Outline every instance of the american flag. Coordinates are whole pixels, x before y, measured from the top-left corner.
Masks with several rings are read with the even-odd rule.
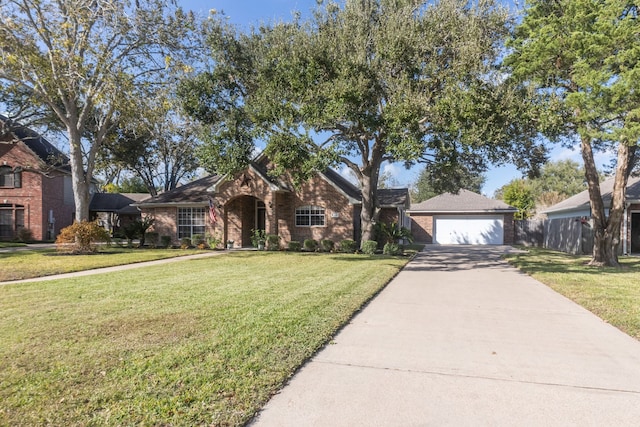
[[[210,198],[209,201],[209,214],[210,220],[212,224],[215,224],[217,220],[217,218],[213,201]]]

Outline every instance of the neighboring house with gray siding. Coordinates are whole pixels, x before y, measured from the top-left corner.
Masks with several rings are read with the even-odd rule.
[[[545,247],[562,250],[573,253],[591,253],[593,243],[589,231],[591,219],[591,206],[588,189],[542,211],[548,216],[548,228],[545,232]],[[640,177],[630,177],[627,184],[621,232],[621,253],[626,254],[640,254]],[[606,209],[604,213],[608,216],[614,182],[614,178],[610,178],[601,183],[600,189]]]

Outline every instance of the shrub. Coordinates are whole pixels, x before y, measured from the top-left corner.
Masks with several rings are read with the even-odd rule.
[[[29,242],[33,240],[33,235],[32,231],[28,228],[27,228],[22,227],[18,229],[16,238],[17,237],[18,241],[23,242]]]
[[[183,238],[181,239],[180,248],[183,249],[187,249],[191,247],[192,243],[192,242],[190,238]]]
[[[401,255],[403,252],[402,248],[399,244],[395,243],[386,243],[384,246],[383,250],[383,254],[388,255]]]
[[[378,244],[376,241],[370,240],[368,240],[362,243],[362,252],[365,254],[372,255],[376,252]]]
[[[215,249],[219,247],[222,243],[222,239],[219,235],[214,233],[215,234],[206,234],[206,240],[208,245],[211,249]]]
[[[172,238],[173,237],[164,235],[160,237],[161,246],[164,248],[168,248],[171,244],[172,242]]]
[[[204,245],[205,242],[204,237],[203,235],[199,234],[194,234],[192,237],[192,244],[199,247],[200,245]]]
[[[385,223],[380,223],[376,228],[376,233],[382,238],[385,243],[399,243],[400,240],[404,239],[412,243],[413,241],[413,237],[410,230],[407,228],[399,226],[398,222],[394,222],[389,224]]]
[[[158,245],[159,233],[155,232],[147,232],[145,236],[145,240],[150,246],[154,248]]]
[[[257,248],[260,245],[264,245],[266,240],[265,230],[258,229],[255,229],[251,230],[251,234],[252,232],[251,239],[252,245]]]
[[[345,239],[340,242],[340,251],[344,253],[354,253],[356,249],[356,242],[353,240],[349,239]]]
[[[317,247],[318,246],[316,241],[312,239],[305,239],[303,244],[305,251],[314,252],[316,251]]]
[[[324,252],[331,252],[334,248],[334,243],[333,241],[328,239],[325,239],[321,241],[321,250]]]
[[[75,222],[71,225],[62,229],[55,242],[57,251],[77,253],[89,253],[94,252],[97,248],[95,244],[99,242],[110,243],[110,237],[108,231],[99,225],[97,221],[91,222],[87,221]]]
[[[301,243],[297,241],[290,241],[288,245],[288,249],[289,251],[298,252],[301,250]]]
[[[266,239],[267,249],[271,251],[276,251],[280,249],[279,240],[279,236],[272,234],[266,235]]]

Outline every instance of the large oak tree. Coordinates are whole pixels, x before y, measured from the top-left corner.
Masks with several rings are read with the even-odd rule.
[[[550,95],[563,107],[564,136],[579,139],[590,199],[595,239],[591,265],[618,266],[618,254],[627,180],[633,165],[640,132],[640,27],[637,4],[624,0],[529,0],[522,23],[518,26],[510,43],[513,51],[505,62],[510,66],[514,76],[539,93]],[[611,206],[605,206],[600,189],[600,183],[593,152],[598,149],[608,149],[617,151],[617,158]]]
[[[166,0],[138,0],[134,2],[115,0],[0,0],[0,81],[5,89],[27,93],[29,101],[46,107],[65,130],[68,138],[72,179],[77,221],[87,220],[89,216],[88,206],[97,153],[105,137],[117,122],[135,111],[129,101],[134,87],[154,80],[154,73],[162,73],[175,64],[193,26],[194,20]]]
[[[255,140],[266,141],[265,151],[277,166],[273,173],[290,172],[302,180],[315,170],[339,163],[346,165],[355,174],[362,192],[362,241],[370,239],[379,211],[376,205],[376,191],[382,162],[428,162],[438,174],[458,169],[461,164],[469,170],[482,172],[490,162],[515,161],[524,169],[535,168],[544,158],[544,152],[520,126],[529,110],[519,104],[519,95],[509,90],[495,67],[508,26],[508,14],[490,1],[469,2],[456,0],[427,1],[411,0],[348,0],[341,4],[327,2],[318,7],[311,19],[263,26],[247,32],[240,32],[219,15],[211,17],[210,38],[214,67],[184,84],[180,93],[189,113],[210,126],[203,160],[210,170],[229,172],[245,166],[253,153]],[[521,137],[519,144],[511,145],[515,134]]]

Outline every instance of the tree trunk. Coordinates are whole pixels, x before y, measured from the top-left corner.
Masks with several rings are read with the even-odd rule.
[[[366,178],[361,181],[362,205],[360,218],[361,222],[361,244],[368,240],[373,240],[375,237],[375,233],[374,226],[378,219],[379,211],[376,206],[376,192],[375,185],[371,181],[371,177],[363,177]]]
[[[619,267],[618,253],[621,239],[621,225],[624,217],[626,187],[631,166],[635,147],[630,147],[624,140],[619,143],[616,169],[608,218],[605,214],[605,208],[599,187],[599,182],[591,148],[590,141],[583,138],[582,145],[582,150],[588,184],[592,210],[592,216],[594,220],[594,243],[592,259],[589,264],[595,266]],[[597,189],[592,187],[592,182],[597,183]],[[593,176],[595,173],[595,181]]]
[[[361,234],[360,245],[369,240],[375,240],[375,224],[378,220],[380,211],[377,201],[377,189],[378,181],[382,160],[382,156],[376,143],[372,151],[371,159],[363,158],[363,165],[358,176],[361,186],[362,207],[361,212]]]
[[[90,184],[87,180],[87,177],[84,170],[83,157],[81,145],[81,133],[71,126],[67,127],[70,143],[70,162],[72,182],[72,187],[74,196],[75,208],[75,221],[81,222],[89,220]]]

